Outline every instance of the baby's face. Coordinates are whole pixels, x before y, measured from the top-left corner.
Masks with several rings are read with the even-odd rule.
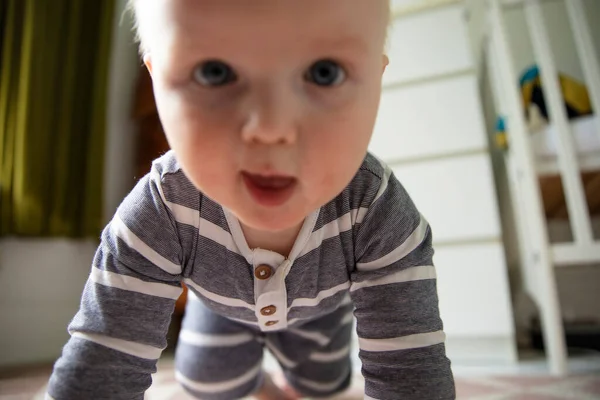
[[[143,0],[137,8],[141,35],[148,51],[145,61],[152,73],[157,106],[169,142],[187,176],[206,195],[234,213],[243,224],[259,230],[278,231],[297,226],[310,213],[338,195],[354,176],[366,154],[379,103],[382,73],[387,61],[383,51],[388,15],[387,0]]]

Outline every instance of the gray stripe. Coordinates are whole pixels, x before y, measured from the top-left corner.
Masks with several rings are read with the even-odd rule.
[[[201,218],[202,218],[220,227],[229,233],[232,233],[226,219],[225,214],[221,206],[205,196],[203,196],[201,210]]]
[[[55,363],[48,387],[48,392],[54,399],[61,400],[95,399],[134,400],[143,400],[145,391],[149,388],[152,382],[150,374],[156,373],[155,360],[145,360],[122,353],[91,342],[76,338],[71,338],[69,342],[63,349],[62,357]],[[127,366],[129,373],[125,375],[121,369],[114,366]],[[76,384],[66,384],[76,379]],[[99,371],[95,374],[89,373],[91,371]]]
[[[293,307],[288,314],[288,320],[299,318],[304,319],[310,319],[319,318],[330,314],[338,309],[339,305],[348,293],[348,289],[340,292],[335,295],[323,300],[317,307]]]
[[[369,271],[355,272],[351,274],[353,281],[360,282],[367,280],[372,280],[386,276],[391,273],[417,266],[428,265],[433,265],[433,259],[434,252],[431,243],[432,238],[430,229],[428,232],[420,246],[414,250],[402,259],[394,263],[382,268]]]
[[[354,314],[361,323],[357,328],[358,337],[374,339],[383,339],[436,331],[444,329],[437,308],[438,302],[435,280],[421,280],[417,281],[399,283],[382,286],[364,288],[351,293],[355,303],[358,304]],[[373,313],[370,307],[375,307],[379,313]],[[415,310],[418,310],[418,318],[415,318]],[[369,306],[363,308],[362,303]],[[385,314],[385,318],[380,317]]]
[[[208,308],[213,312],[217,313],[227,318],[239,319],[256,323],[257,319],[255,313],[251,310],[247,308],[241,307],[235,307],[224,305],[213,300],[209,299],[188,286],[188,290],[192,291],[204,304]]]
[[[421,218],[407,192],[392,175],[388,183],[387,189],[375,203],[365,217],[363,225],[358,232],[355,246],[363,251],[369,250],[367,256],[362,253],[357,254],[357,258],[361,263],[369,262],[391,252],[400,244],[405,241],[420,224]],[[391,236],[383,240],[378,240],[382,232],[386,232]]]
[[[249,304],[254,304],[254,281],[253,269],[242,256],[231,252],[224,247],[216,244],[211,240],[204,237],[198,237],[198,254],[194,270],[191,272],[190,277],[194,282],[214,293],[222,296],[236,298],[240,299]]]
[[[263,345],[255,341],[251,341],[237,346],[229,347],[209,347],[193,346],[186,343],[179,342],[177,346],[175,357],[175,369],[192,381],[209,383],[212,382],[221,382],[235,379],[253,368],[262,360],[263,354]]]
[[[304,324],[298,328],[308,332],[318,332],[330,338],[330,342],[326,346],[322,346],[313,341],[285,331],[268,334],[269,345],[274,346],[290,360],[300,365],[306,362],[312,362],[309,359],[311,353],[321,351],[325,351],[330,348],[338,348],[348,344],[353,330],[352,324],[340,325],[340,321],[349,311],[348,307],[340,310]]]
[[[367,154],[360,169],[363,170],[368,171],[373,174],[374,178],[374,182],[379,183],[384,175],[384,168],[379,160],[371,153],[367,153]],[[379,185],[374,184],[375,187]]]
[[[373,185],[372,173],[365,170],[359,170],[349,186],[335,198],[327,204],[322,207],[314,230],[316,231],[328,223],[333,221],[352,210],[364,207],[369,207],[376,195],[378,187]]]
[[[288,304],[292,304],[293,300],[299,298],[314,298],[322,291],[336,286],[349,280],[349,274],[346,259],[344,256],[342,244],[338,236],[336,239],[329,240],[324,243],[318,252],[312,252],[296,261],[292,267],[286,279],[288,296]],[[315,264],[320,264],[327,267],[315,268]]]
[[[450,366],[450,362],[445,355],[445,348],[443,344],[433,346],[392,352],[377,352],[373,353],[360,350],[360,357],[363,363],[363,375],[377,377],[377,379],[366,379],[365,384],[365,394],[376,399],[396,399],[429,400],[433,399],[452,400],[456,398],[453,378]],[[400,376],[397,369],[387,367],[392,365],[403,366]],[[389,382],[396,382],[390,385]]]
[[[320,369],[312,370],[308,367],[302,367],[302,370],[294,371],[285,371],[285,375],[289,383],[299,392],[306,396],[319,398],[324,397],[329,397],[342,392],[350,386],[352,377],[352,370],[350,361],[346,362],[342,362],[328,369],[321,368],[321,375],[314,379],[303,378],[302,374],[306,373],[312,376]],[[334,387],[332,388],[323,390],[318,386],[325,387]],[[314,367],[319,368],[319,366]]]
[[[168,201],[195,210],[200,210],[201,197],[202,197],[200,193],[187,178],[183,172],[181,170],[168,174],[167,176],[162,175],[161,184],[165,198]]]
[[[248,382],[240,386],[233,390],[228,391],[219,393],[206,393],[197,391],[189,388],[184,385],[182,385],[186,392],[195,398],[205,400],[227,400],[245,398],[258,390],[262,385],[263,380],[263,376],[259,375],[255,379]]]
[[[185,316],[182,323],[182,329],[186,329],[195,332],[207,334],[230,334],[249,333],[260,336],[260,333],[255,328],[240,324],[232,321],[219,314],[215,313],[214,308],[207,305],[205,301],[201,301],[190,298],[187,303]],[[250,312],[250,316],[254,317],[254,314]]]
[[[166,348],[166,335],[170,321],[170,317],[175,304],[174,300],[142,294],[101,285],[88,281],[85,287],[80,309],[69,326],[69,330],[87,333],[100,333],[111,337],[148,345],[158,348]],[[104,310],[112,310],[109,314]]]
[[[118,209],[117,213],[125,225],[141,240],[155,251],[168,260],[175,264],[179,264],[183,256],[174,221],[171,218],[170,213],[162,201],[155,182],[149,180],[149,176],[145,176],[135,187],[130,194],[131,200],[122,204]]]

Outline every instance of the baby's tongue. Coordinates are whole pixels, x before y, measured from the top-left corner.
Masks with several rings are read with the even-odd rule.
[[[290,177],[268,177],[257,175],[250,175],[253,182],[258,186],[264,189],[273,189],[271,190],[283,189],[289,186],[293,183],[295,179]]]

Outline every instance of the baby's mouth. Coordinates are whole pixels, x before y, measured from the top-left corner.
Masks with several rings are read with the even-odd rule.
[[[297,180],[295,177],[275,175],[269,176],[242,172],[242,177],[246,187],[251,195],[257,203],[264,206],[273,207],[280,206],[290,199],[297,185]]]
[[[259,187],[268,190],[276,190],[283,189],[289,186],[295,182],[295,178],[291,177],[277,176],[266,176],[251,174],[246,174],[247,177],[255,184]]]

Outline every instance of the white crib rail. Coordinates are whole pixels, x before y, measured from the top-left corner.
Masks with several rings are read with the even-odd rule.
[[[543,84],[542,88],[549,111],[551,121],[556,127],[559,145],[557,149],[559,169],[563,184],[571,228],[576,246],[590,246],[593,241],[593,234],[584,190],[580,175],[580,171],[574,139],[566,113],[558,81],[558,73],[548,38],[548,34],[541,9],[540,0],[527,0],[524,5],[527,24],[530,31],[535,57],[538,62]]]
[[[522,201],[517,210],[522,221],[518,221],[520,232],[519,237],[527,239],[520,244],[527,247],[521,250],[525,253],[524,277],[530,293],[540,308],[544,339],[552,373],[558,375],[564,375],[567,369],[566,360],[566,347],[555,278],[545,217],[531,144],[522,107],[522,102],[517,86],[518,81],[514,68],[514,61],[510,48],[500,0],[490,0],[491,8],[491,33],[492,49],[495,53],[504,99],[508,109],[506,119],[513,161],[508,167],[519,192],[515,197]]]
[[[596,55],[591,33],[585,15],[585,11],[582,0],[569,0],[565,2],[572,30],[575,38],[575,42],[578,55],[581,62],[585,80],[587,84],[593,111],[598,116],[595,118],[596,126],[596,133],[600,139],[600,64]]]
[[[498,73],[496,91],[504,102],[510,151],[507,157],[508,167],[512,178],[515,202],[520,202],[515,208],[523,264],[525,285],[540,309],[547,352],[552,372],[560,375],[566,373],[566,347],[557,292],[554,267],[600,261],[600,242],[594,239],[574,141],[558,82],[558,71],[555,64],[541,7],[541,0],[489,0],[491,22],[490,27],[491,49],[496,57]],[[535,56],[538,64],[543,82],[542,88],[552,123],[556,126],[558,137],[558,165],[563,184],[570,222],[574,239],[573,243],[550,244],[539,185],[534,154],[522,107],[521,95],[518,89],[513,57],[509,45],[502,5],[514,5],[522,2]],[[600,67],[581,0],[564,0],[568,15],[592,104],[596,117],[597,133],[600,137]]]

